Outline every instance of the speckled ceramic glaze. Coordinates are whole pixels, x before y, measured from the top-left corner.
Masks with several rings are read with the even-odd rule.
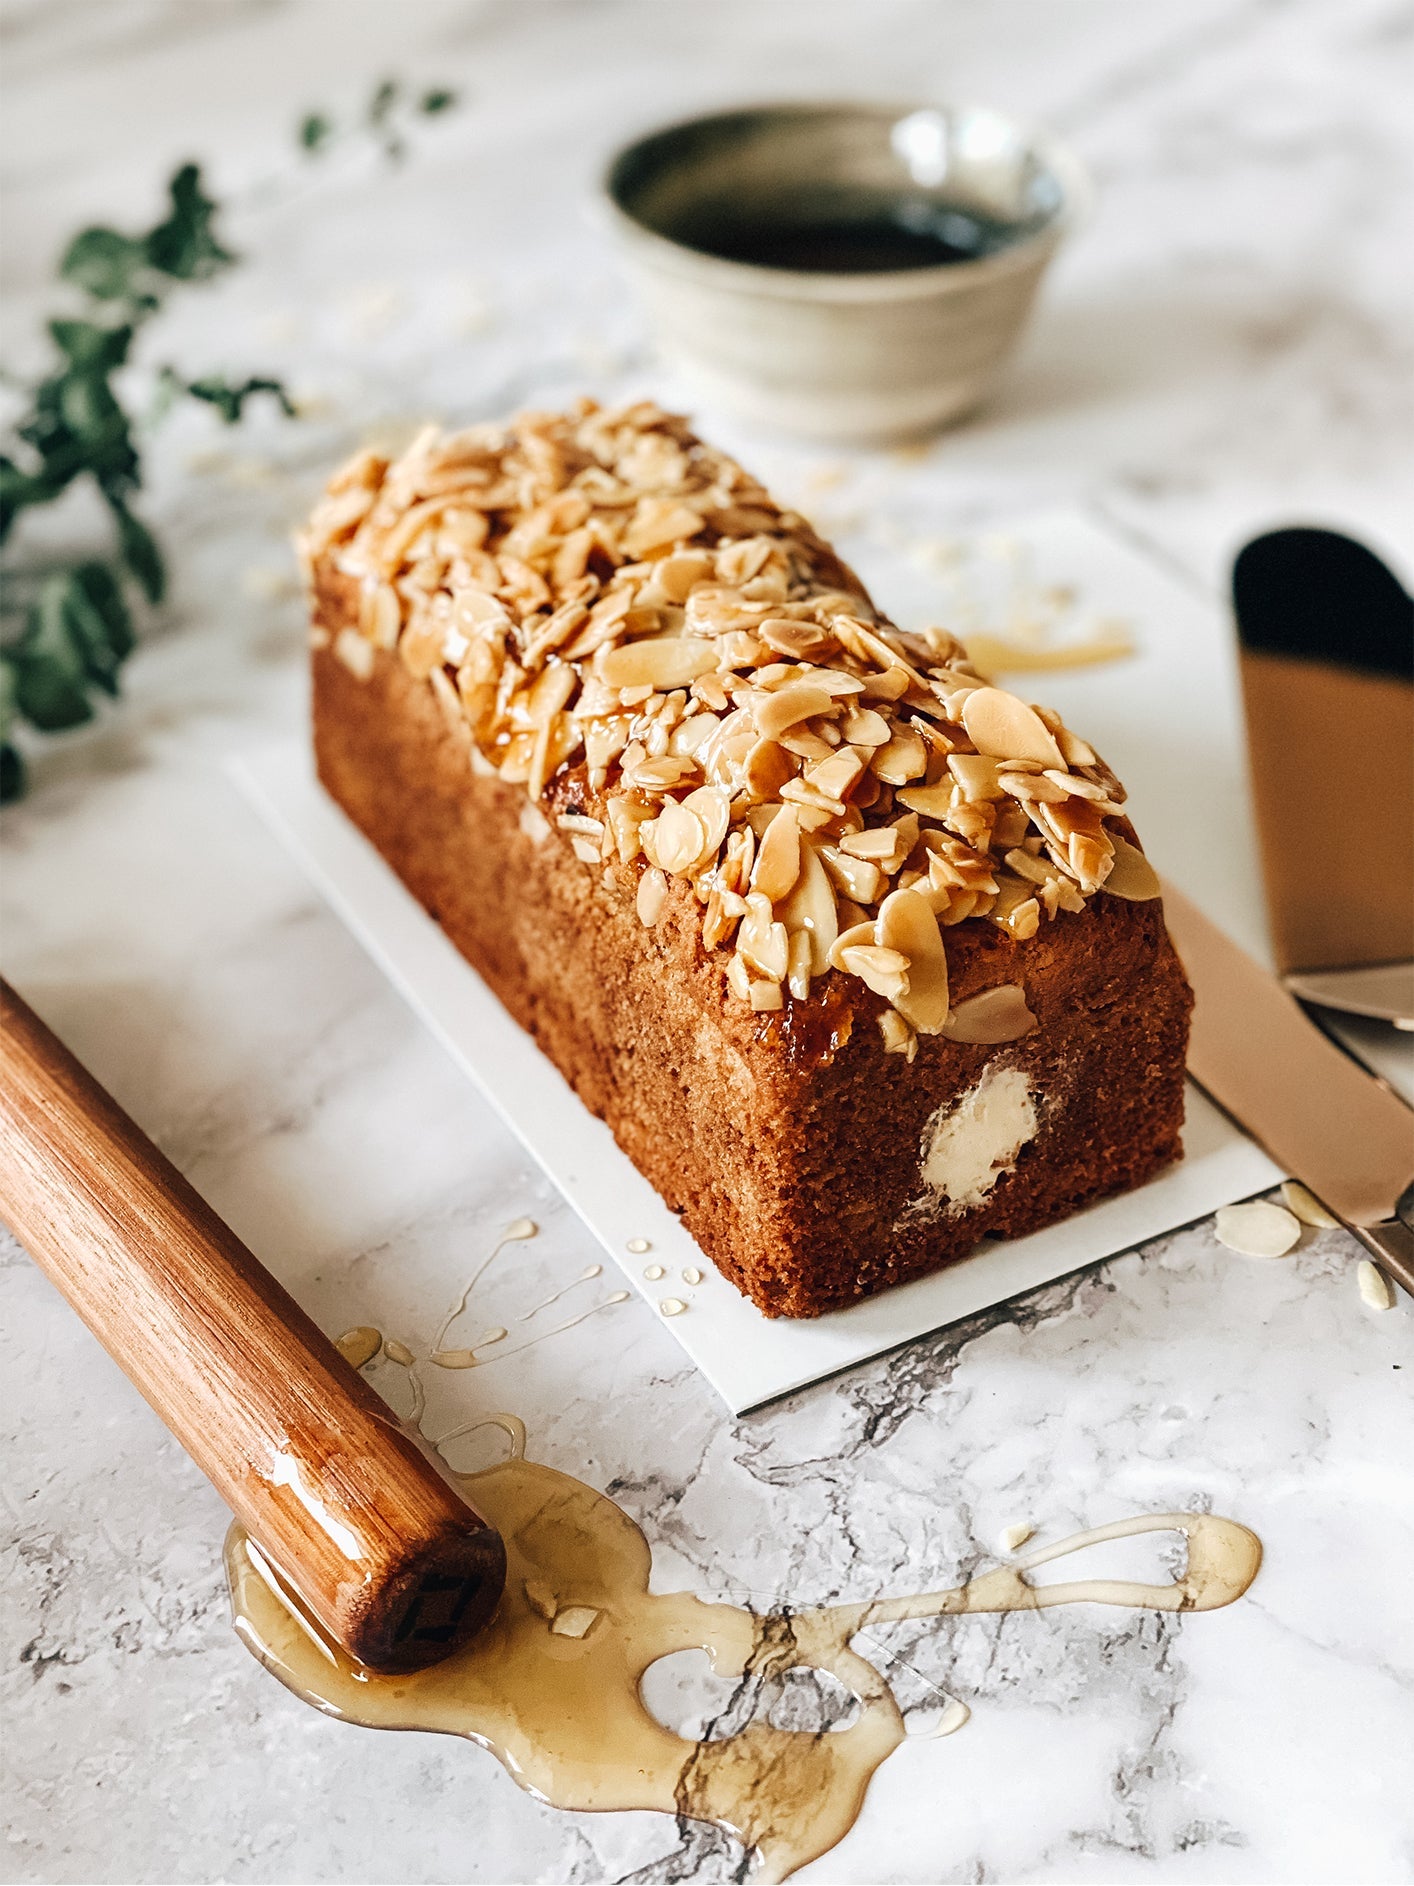
[[[1084,173],[1068,151],[984,107],[795,104],[763,107],[684,121],[626,146],[612,161],[604,178],[604,203],[663,346],[690,373],[705,400],[757,425],[842,444],[919,435],[960,418],[985,400],[1017,341],[1047,264],[1089,198]],[[962,206],[1005,228],[997,247],[973,259],[871,273],[828,273],[729,260],[676,239],[685,219],[705,212],[765,207],[802,193],[862,191],[931,206]]]

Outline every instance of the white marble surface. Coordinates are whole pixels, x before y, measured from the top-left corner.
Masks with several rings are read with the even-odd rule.
[[[224,755],[299,722],[301,626],[281,539],[323,468],[361,426],[660,382],[582,203],[588,167],[623,128],[707,100],[785,90],[971,94],[1047,118],[1077,142],[1103,188],[1095,224],[1064,260],[1022,360],[992,411],[924,456],[831,460],[758,441],[753,462],[839,527],[884,598],[935,534],[1055,501],[1090,505],[1206,584],[1251,527],[1299,516],[1352,525],[1407,564],[1409,8],[1380,0],[1014,4],[605,0],[600,4],[40,0],[7,6],[5,352],[24,359],[56,246],[79,220],[144,216],[164,165],[196,151],[243,204],[230,229],[248,264],[151,338],[159,358],[286,371],[318,410],[227,436],[196,412],[159,435],[151,513],[179,550],[176,596],[129,669],[124,705],[36,758],[32,798],[6,821],[5,970],[330,1330],[366,1319],[425,1345],[455,1278],[520,1211],[545,1231],[489,1277],[488,1321],[568,1283],[591,1256],[584,1234],[256,823],[219,770]],[[653,1539],[658,1583],[809,1597],[931,1587],[985,1564],[1003,1526],[1024,1518],[1051,1536],[1128,1512],[1212,1502],[1262,1535],[1268,1559],[1251,1596],[1224,1614],[1180,1620],[1086,1610],[916,1628],[909,1660],[975,1711],[964,1732],[903,1747],[878,1774],[858,1829],[808,1875],[822,1880],[1401,1881],[1414,1869],[1407,1759],[1414,1719],[1407,1567],[1414,1556],[1410,1310],[1366,1311],[1341,1234],[1310,1234],[1284,1263],[1236,1258],[1201,1225],[733,1424],[639,1302],[525,1354],[512,1390],[538,1456],[612,1490]],[[535,1803],[474,1748],[328,1723],[275,1687],[231,1637],[219,1578],[220,1504],[25,1257],[3,1244],[6,1876],[27,1881],[729,1879],[741,1861],[725,1840],[648,1816],[567,1817]],[[469,102],[388,172],[353,151],[302,179],[288,157],[290,121],[306,104],[345,104],[387,70],[465,85]],[[441,1381],[438,1421],[512,1397],[487,1374]]]

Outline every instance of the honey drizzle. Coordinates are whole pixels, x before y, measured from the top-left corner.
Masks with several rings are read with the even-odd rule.
[[[684,1593],[650,1594],[651,1547],[634,1521],[608,1498],[564,1473],[524,1459],[525,1429],[515,1416],[482,1417],[442,1437],[439,1447],[478,1428],[497,1425],[510,1439],[512,1458],[459,1480],[505,1540],[509,1567],[505,1594],[491,1623],[472,1643],[439,1666],[409,1675],[376,1676],[322,1641],[252,1559],[251,1542],[234,1526],[225,1549],[236,1631],[258,1659],[290,1689],[326,1713],[373,1727],[431,1730],[463,1736],[493,1752],[520,1785],[553,1806],[581,1811],[650,1810],[719,1824],[760,1855],[755,1881],[775,1882],[834,1847],[854,1823],[873,1772],[906,1737],[905,1721],[886,1679],[850,1646],[858,1631],[899,1620],[1041,1609],[1082,1602],[1176,1611],[1205,1611],[1231,1603],[1249,1588],[1261,1562],[1261,1542],[1235,1521],[1200,1513],[1142,1515],[1081,1533],[949,1590],[763,1615]],[[641,1700],[640,1681],[658,1659],[692,1648],[706,1652],[715,1673],[760,1688],[804,1667],[830,1673],[859,1699],[859,1715],[848,1727],[811,1733],[782,1729],[759,1717],[728,1739],[689,1740],[660,1725]],[[1183,1532],[1188,1542],[1187,1569],[1167,1586],[1101,1579],[1036,1587],[1026,1572],[1101,1541],[1160,1531]],[[554,1618],[570,1614],[594,1613],[581,1635],[554,1631]],[[934,1734],[962,1726],[958,1710],[950,1710]]]

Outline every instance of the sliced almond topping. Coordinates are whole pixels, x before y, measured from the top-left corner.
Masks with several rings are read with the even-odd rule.
[[[801,845],[799,828],[794,810],[790,805],[782,805],[767,825],[760,841],[751,881],[753,889],[759,891],[774,905],[781,902],[795,885],[801,871]]]
[[[844,747],[810,768],[805,775],[806,782],[825,797],[837,801],[844,801],[865,769],[865,758],[850,747]]]
[[[901,786],[924,775],[927,769],[927,749],[921,736],[911,727],[897,728],[889,741],[874,751],[870,764],[877,777],[890,784]]]
[[[900,836],[892,826],[867,828],[857,833],[846,834],[840,841],[840,850],[853,857],[873,861],[887,870],[895,869],[907,851],[900,851]]]
[[[773,739],[762,738],[754,742],[746,756],[744,770],[746,787],[750,798],[758,802],[777,799],[783,786],[795,777],[796,767],[793,757]]]
[[[639,503],[633,518],[625,530],[623,540],[625,549],[631,557],[640,558],[652,550],[685,541],[696,535],[703,527],[703,518],[685,505],[661,498],[643,498]]]
[[[670,875],[686,876],[691,873],[706,848],[706,830],[693,812],[680,802],[668,798],[664,803],[656,819],[644,825],[641,834],[643,846],[650,859]]]
[[[1004,983],[963,1000],[951,1008],[942,1032],[948,1039],[967,1044],[994,1045],[1019,1039],[1037,1027],[1037,1019],[1029,1008],[1023,987],[1016,983]]]
[[[911,1026],[896,1009],[888,1008],[879,1015],[878,1023],[884,1042],[886,1053],[903,1053],[911,1064],[917,1052],[917,1037]]]
[[[798,660],[813,661],[837,650],[838,644],[833,636],[812,624],[785,619],[770,618],[762,622],[756,631],[768,648]]]
[[[908,988],[894,1004],[918,1032],[931,1035],[941,1031],[949,1010],[947,956],[934,912],[925,897],[911,889],[899,889],[890,894],[881,905],[876,925],[880,945],[897,951],[908,959]]]
[[[1157,874],[1144,854],[1117,832],[1109,835],[1113,848],[1113,866],[1103,880],[1103,888],[1108,892],[1128,901],[1146,901],[1162,896],[1162,887]]]
[[[801,682],[788,685],[754,701],[752,707],[754,721],[759,735],[769,738],[775,737],[804,720],[829,711],[834,704],[833,697],[813,682]]]
[[[846,718],[843,728],[844,738],[851,744],[874,748],[885,745],[891,737],[891,725],[883,716],[875,710],[866,708],[853,710]]]
[[[746,896],[747,910],[741,922],[737,939],[737,951],[765,979],[779,982],[785,980],[789,964],[789,938],[784,924],[773,919],[770,901],[762,894],[754,890]]]
[[[875,945],[875,934],[873,920],[869,919],[852,924],[842,929],[831,948],[828,959],[831,967],[844,971],[843,952],[849,948]]]
[[[833,883],[857,904],[868,905],[877,902],[884,889],[884,874],[877,863],[853,855],[835,846],[825,845],[820,852],[821,860]]]
[[[921,815],[940,820],[944,819],[951,808],[953,788],[950,784],[941,784],[931,787],[908,787],[895,794],[896,802]]]
[[[718,788],[708,786],[696,789],[681,803],[701,822],[705,835],[705,856],[715,857],[726,839],[730,824],[730,805],[726,794]]]
[[[375,671],[374,650],[385,647],[430,688],[473,769],[525,785],[535,830],[548,829],[535,804],[581,754],[586,794],[602,823],[575,812],[557,819],[586,866],[648,863],[636,891],[648,919],[661,919],[673,876],[692,883],[705,948],[731,953],[732,988],[758,1009],[807,998],[814,976],[843,962],[839,930],[895,1006],[881,1021],[888,1047],[913,1057],[920,1028],[946,1013],[946,928],[983,916],[1022,938],[1108,885],[1120,896],[1154,897],[1158,884],[1138,847],[1115,835],[1124,788],[1056,713],[979,679],[960,643],[944,630],[905,634],[876,616],[865,598],[821,579],[832,566],[800,518],[778,509],[746,474],[647,400],[608,413],[587,400],[565,415],[541,414],[448,437],[426,428],[396,462],[365,453],[337,479],[300,541],[316,584],[327,570],[358,585],[358,633],[321,630],[322,643],[361,677]],[[1023,1023],[1025,998],[988,990],[949,1023],[954,1040]],[[883,930],[914,923],[896,951]]]
[[[788,983],[792,996],[802,1002],[808,998],[812,973],[812,941],[809,933],[802,929],[790,933],[788,956]]]
[[[792,935],[807,934],[810,940],[810,970],[812,975],[823,975],[830,964],[830,953],[838,936],[838,920],[835,896],[828,876],[814,845],[807,841],[800,845],[800,869],[796,884],[780,911],[780,917]]]
[[[1049,767],[1061,767],[1064,760],[1054,737],[1035,710],[1007,691],[993,687],[982,687],[970,693],[962,708],[963,725],[980,753],[1006,760],[1030,759]]]
[[[654,576],[657,586],[670,601],[677,604],[685,603],[694,587],[708,579],[712,573],[713,561],[709,553],[701,550],[676,553],[664,559],[656,567]]]
[[[639,880],[636,896],[636,908],[640,921],[647,927],[653,927],[659,920],[667,903],[668,893],[668,882],[661,871],[651,867],[643,872]]]
[[[874,992],[897,1007],[908,988],[909,959],[899,951],[874,944],[844,946],[840,952],[840,967],[861,980]]]
[[[1057,783],[1043,774],[1021,773],[1003,771],[998,774],[998,784],[1005,793],[1025,802],[1061,803],[1071,796],[1067,785]]]
[[[632,642],[600,652],[595,659],[595,673],[606,685],[622,689],[643,686],[662,691],[686,687],[700,675],[716,667],[717,657],[714,645],[706,640],[686,637],[656,637]]]
[[[375,663],[375,651],[373,645],[354,629],[346,627],[340,630],[334,641],[332,651],[335,658],[358,680],[366,682],[371,678]]]

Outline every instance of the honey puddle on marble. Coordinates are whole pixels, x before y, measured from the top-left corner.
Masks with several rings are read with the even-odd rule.
[[[509,1566],[504,1596],[491,1623],[470,1645],[437,1667],[410,1675],[379,1676],[351,1662],[290,1607],[269,1567],[237,1527],[225,1549],[236,1630],[249,1649],[291,1690],[328,1714],[368,1726],[437,1731],[463,1736],[492,1751],[520,1785],[554,1806],[579,1810],[653,1810],[719,1824],[760,1855],[756,1881],[776,1882],[833,1847],[855,1822],[872,1774],[906,1736],[904,1717],[885,1678],[849,1646],[870,1625],[951,1615],[1030,1611],[1083,1602],[1168,1611],[1204,1611],[1230,1604],[1248,1589],[1261,1563],[1261,1542],[1229,1518],[1185,1513],[1142,1515],[1079,1534],[946,1591],[765,1614],[684,1594],[649,1594],[650,1546],[637,1524],[610,1499],[567,1475],[524,1458],[525,1429],[514,1416],[496,1416],[470,1426],[496,1425],[511,1438],[512,1458],[458,1480],[504,1538]],[[689,1740],[658,1723],[641,1698],[640,1681],[658,1659],[694,1648],[705,1652],[716,1674],[767,1691],[796,1669],[827,1671],[859,1700],[850,1726],[811,1733],[781,1728],[760,1717],[725,1739]],[[1169,1585],[1099,1580],[1035,1587],[1026,1572],[1091,1544],[1137,1534],[1173,1531],[1187,1535],[1187,1568]]]

